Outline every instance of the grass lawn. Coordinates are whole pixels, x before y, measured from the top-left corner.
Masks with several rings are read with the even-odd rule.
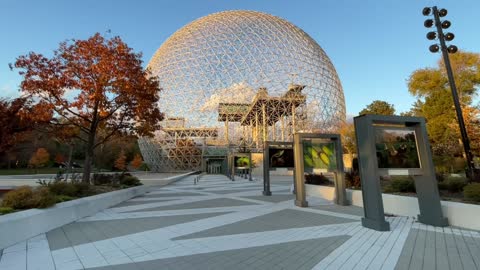
[[[25,168],[5,169],[0,169],[0,175],[25,175],[44,174],[55,174],[61,169],[54,167],[50,167],[48,168],[40,168],[35,171],[34,169]],[[78,171],[78,170],[79,169],[75,170]]]

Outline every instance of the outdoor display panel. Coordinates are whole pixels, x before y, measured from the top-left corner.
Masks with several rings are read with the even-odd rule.
[[[348,205],[349,203],[346,197],[342,148],[340,135],[336,134],[306,133],[296,133],[294,136],[294,150],[295,170],[294,174],[296,195],[295,206],[308,207],[308,202],[306,201],[305,182],[305,176],[306,172],[316,173],[329,172],[333,173],[334,177],[335,193],[335,203],[341,205]]]
[[[378,115],[362,115],[354,118],[356,138],[364,211],[364,218],[362,218],[362,226],[376,230],[383,231],[390,231],[390,225],[385,219],[380,181],[380,176],[387,175],[408,175],[414,179],[420,213],[418,220],[423,223],[435,226],[448,226],[448,220],[443,216],[431,152],[424,118],[416,117],[388,116]]]
[[[269,153],[269,167],[272,168],[293,168],[294,166],[294,157],[293,148],[270,148],[268,149]]]
[[[270,190],[270,170],[278,168],[294,168],[295,165],[294,160],[294,155],[293,146],[292,142],[280,142],[264,141],[263,162],[263,184],[264,188],[262,194],[266,196],[271,196],[272,194]]]
[[[235,182],[235,172],[236,174],[238,169],[239,170],[238,174],[239,173],[245,177],[243,178],[247,178],[247,173],[249,181],[253,181],[251,172],[252,168],[252,166],[251,153],[241,153],[237,152],[235,153],[231,153],[229,157],[230,163],[230,179]]]
[[[235,168],[240,169],[248,169],[250,166],[251,162],[249,157],[245,156],[234,156],[234,164]]]

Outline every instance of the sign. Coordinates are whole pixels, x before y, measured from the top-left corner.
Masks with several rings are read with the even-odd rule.
[[[234,156],[234,167],[238,169],[249,169],[250,167],[251,160],[250,159],[248,156]]]
[[[414,130],[406,129],[399,129],[379,126],[375,128],[375,145],[378,164],[378,168],[395,169],[420,168],[420,164],[417,146],[417,142]]]
[[[270,148],[268,149],[269,153],[269,167],[272,168],[293,168],[294,166],[294,157],[293,148]]]

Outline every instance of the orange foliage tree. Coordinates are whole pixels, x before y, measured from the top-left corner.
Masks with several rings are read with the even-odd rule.
[[[114,163],[115,168],[120,169],[118,170],[125,171],[126,169],[126,164],[127,164],[126,160],[127,158],[123,150],[119,153],[119,154],[118,158],[115,161],[115,165]]]
[[[6,153],[10,149],[17,143],[23,139],[25,133],[33,128],[33,124],[28,116],[29,114],[23,113],[29,110],[25,107],[28,106],[26,98],[18,98],[10,101],[6,99],[0,99],[0,156]]]
[[[62,154],[58,153],[55,156],[54,161],[59,164],[61,164],[65,162],[66,160],[65,158]]]
[[[77,128],[81,131],[75,136],[86,143],[83,182],[89,182],[93,162],[94,149],[108,140],[117,133],[127,134],[150,135],[158,128],[163,116],[156,106],[159,96],[160,87],[157,78],[151,75],[150,71],[142,68],[141,54],[135,52],[118,37],[107,39],[97,33],[86,40],[73,40],[62,42],[51,58],[32,52],[16,59],[15,65],[23,79],[21,83],[21,89],[23,93],[34,105],[37,116],[46,118],[50,117],[50,123],[58,128]]]
[[[46,149],[44,148],[38,148],[37,150],[32,156],[29,161],[29,166],[36,169],[39,168],[40,168],[46,165],[50,159],[50,155]]]
[[[131,162],[131,166],[135,169],[137,169],[142,165],[143,161],[143,160],[140,154],[137,153],[134,157],[132,161]]]

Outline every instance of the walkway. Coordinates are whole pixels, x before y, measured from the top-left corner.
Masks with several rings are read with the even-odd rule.
[[[392,228],[391,232],[379,232],[363,228],[359,221],[363,213],[362,209],[354,206],[342,207],[320,199],[308,198],[312,207],[300,208],[293,206],[293,197],[289,191],[291,182],[285,177],[272,177],[272,191],[274,195],[270,197],[261,196],[262,184],[258,181],[251,182],[238,178],[234,183],[219,175],[207,175],[195,186],[192,177],[168,186],[156,189],[144,196],[135,198],[92,216],[41,235],[3,250],[0,261],[0,269],[58,269],[119,269],[305,269],[480,269],[480,233],[449,228],[436,228],[416,223],[413,219],[404,217],[388,217]]]

